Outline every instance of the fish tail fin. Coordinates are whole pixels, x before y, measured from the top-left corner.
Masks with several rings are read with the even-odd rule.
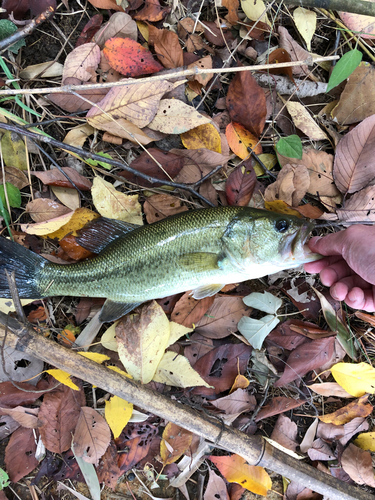
[[[0,298],[11,298],[8,282],[6,278],[5,269],[11,274],[14,270],[18,293],[21,298],[41,298],[42,294],[39,291],[36,278],[38,270],[45,265],[46,261],[45,259],[13,241],[0,237]]]

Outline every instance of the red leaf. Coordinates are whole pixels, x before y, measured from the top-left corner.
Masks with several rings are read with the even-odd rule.
[[[37,466],[39,462],[35,457],[36,447],[34,434],[34,430],[21,427],[13,433],[5,450],[5,463],[7,471],[11,480],[16,483],[26,475],[30,474]]]
[[[171,317],[171,321],[181,324],[189,328],[191,328],[193,324],[196,324],[204,315],[214,302],[214,297],[206,297],[200,300],[196,300],[191,296],[190,292],[186,292],[177,303],[172,313]]]
[[[129,38],[112,38],[106,41],[103,52],[109,63],[113,69],[126,76],[131,77],[154,73],[160,71],[164,67],[155,61],[150,51],[138,43]]]
[[[274,385],[276,387],[280,387],[294,380],[303,376],[310,371],[320,367],[330,360],[333,353],[335,337],[330,337],[306,343],[301,345],[291,353],[287,360],[285,370],[282,376]]]
[[[5,406],[9,408],[14,407],[20,405],[26,405],[31,404],[43,395],[39,392],[32,392],[37,390],[34,385],[28,383],[20,382],[17,383],[18,388],[14,386],[12,382],[9,381],[0,383],[0,406]]]
[[[267,111],[266,106],[266,99],[264,90],[258,84],[249,71],[244,71],[236,74],[229,87],[226,101],[228,110],[232,121],[242,125],[253,134],[257,137],[259,137],[264,128]]]
[[[255,419],[256,422],[265,418],[275,415],[283,413],[292,409],[300,406],[305,403],[305,401],[296,399],[289,398],[282,396],[274,397],[270,402],[270,403],[265,406],[260,410]]]
[[[58,186],[69,188],[74,188],[73,184],[67,179],[70,178],[77,188],[83,191],[88,191],[91,189],[92,185],[91,181],[79,173],[74,169],[70,167],[62,167],[62,170],[67,174],[68,178],[58,169],[54,169],[46,171],[34,171],[33,174],[40,179],[43,183],[47,185]]]
[[[82,31],[78,39],[77,38],[76,47],[77,47],[86,43],[90,42],[93,37],[99,29],[101,27],[103,20],[103,16],[99,14],[95,14],[85,26]]]
[[[240,206],[247,206],[252,196],[257,178],[252,164],[254,160],[251,158],[242,162],[228,177],[225,187],[227,201],[229,205]]]

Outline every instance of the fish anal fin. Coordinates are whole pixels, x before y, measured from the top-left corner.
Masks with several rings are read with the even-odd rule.
[[[203,252],[198,252],[194,253],[190,253],[182,255],[179,259],[179,264],[186,269],[195,272],[202,272],[211,270],[218,269],[218,258],[217,254],[213,253]]]
[[[76,238],[77,243],[86,249],[94,253],[99,253],[115,240],[127,234],[140,226],[123,221],[102,217],[92,221],[84,226]]]
[[[135,308],[139,306],[142,303],[125,303],[113,301],[111,299],[107,299],[104,304],[99,316],[99,320],[101,323],[114,321],[118,319],[126,314],[130,312]]]
[[[226,284],[211,284],[209,285],[204,285],[195,289],[192,294],[193,298],[196,299],[202,299],[206,297],[210,297],[214,295],[220,291],[225,285]]]

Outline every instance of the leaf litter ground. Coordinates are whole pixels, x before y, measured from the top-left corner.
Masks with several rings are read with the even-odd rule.
[[[243,42],[236,53],[241,65],[252,65],[268,48],[275,49],[278,32],[281,52],[273,52],[270,63],[306,59],[310,42],[313,53],[322,54],[334,50],[335,26],[342,22],[325,11],[291,12],[270,10],[261,23],[253,1],[225,2],[219,10],[203,5],[199,23],[186,16],[183,2],[171,15],[171,7],[154,1],[132,2],[126,16],[114,0],[94,0],[84,9],[76,1],[66,0],[53,20],[26,38],[26,47],[7,63],[11,72],[54,60],[62,65],[53,85],[93,83],[137,76],[140,83],[73,94],[50,94],[48,104],[41,98],[31,104],[39,118],[29,116],[29,122],[52,120],[42,130],[56,139],[128,162],[136,170],[165,182],[186,183],[213,205],[221,204],[263,206],[280,212],[345,222],[374,220],[372,133],[374,116],[371,83],[358,90],[358,80],[372,77],[372,68],[366,61],[351,73],[345,87],[334,87],[329,96],[299,98],[300,78],[310,74],[305,83],[327,82],[327,65],[310,72],[307,66],[272,71],[271,79],[293,92],[263,90],[249,71],[213,79],[209,69],[220,67],[249,29],[252,40]],[[185,293],[145,305],[110,328],[102,328],[90,351],[106,354],[106,359],[97,359],[146,383],[251,434],[260,433],[315,462],[323,470],[345,481],[374,488],[370,451],[374,451],[368,393],[373,394],[371,359],[373,355],[372,315],[359,319],[332,299],[312,276],[304,279],[285,271],[279,277],[225,287],[223,293],[197,301]],[[89,471],[110,490],[147,499],[144,487],[156,497],[175,498],[177,483],[183,494],[207,498],[241,498],[245,486],[254,493],[272,496],[270,476],[261,468],[252,468],[239,457],[206,447],[203,456],[212,455],[189,480],[178,483],[178,477],[204,446],[196,436],[112,396],[61,373],[41,377],[37,387],[21,381],[32,379],[42,369],[35,362],[8,350],[9,366],[1,366],[8,372],[17,365],[20,389],[5,380],[1,385],[2,450],[6,469],[12,481],[2,498],[31,498],[31,491],[57,495],[58,481],[72,479],[76,490],[89,497],[78,458],[91,448],[85,462],[96,466]],[[5,220],[9,210],[14,240],[60,263],[88,258],[76,239],[76,232],[99,214],[131,222],[151,223],[175,213],[205,206],[201,199],[182,189],[169,192],[103,161],[93,167],[56,147],[52,156],[68,176],[50,169],[52,163],[28,142],[31,165],[27,163],[24,142],[5,133],[1,140],[5,180],[14,187],[0,192]],[[28,319],[42,332],[69,346],[102,305],[101,299],[51,299],[25,306]],[[168,71],[193,64],[207,69],[209,75],[168,82]],[[317,498],[298,484],[290,483],[284,498]],[[142,84],[142,75],[155,73],[164,67],[165,80]],[[35,437],[40,437],[47,450],[40,463],[35,457]],[[12,100],[1,107],[14,115],[25,116]],[[14,11],[15,20],[29,16],[5,0],[3,7]],[[359,44],[369,61],[374,58],[371,47],[362,39]],[[51,86],[42,76],[30,82],[31,87]],[[280,480],[272,474],[272,489],[283,492]],[[222,169],[202,183],[199,181],[220,164]],[[245,154],[253,146],[262,163]],[[361,340],[360,352],[350,339],[352,335]],[[339,43],[340,55],[351,48]],[[29,167],[33,175],[31,188],[27,174]],[[9,299],[0,308],[9,312]],[[74,139],[64,137],[73,128]],[[157,345],[144,349],[156,337]],[[91,495],[98,494],[93,480]],[[71,449],[73,433],[76,459]],[[144,152],[135,141],[148,146]],[[331,99],[339,99],[332,111]],[[313,292],[312,284],[325,295]],[[350,131],[346,125],[360,124]]]

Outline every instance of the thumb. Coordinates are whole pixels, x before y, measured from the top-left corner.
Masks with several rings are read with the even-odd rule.
[[[345,239],[344,235],[345,231],[340,231],[340,232],[327,235],[323,237],[319,236],[311,238],[308,243],[309,248],[314,252],[326,256],[338,255],[342,255],[343,246],[344,246]]]

